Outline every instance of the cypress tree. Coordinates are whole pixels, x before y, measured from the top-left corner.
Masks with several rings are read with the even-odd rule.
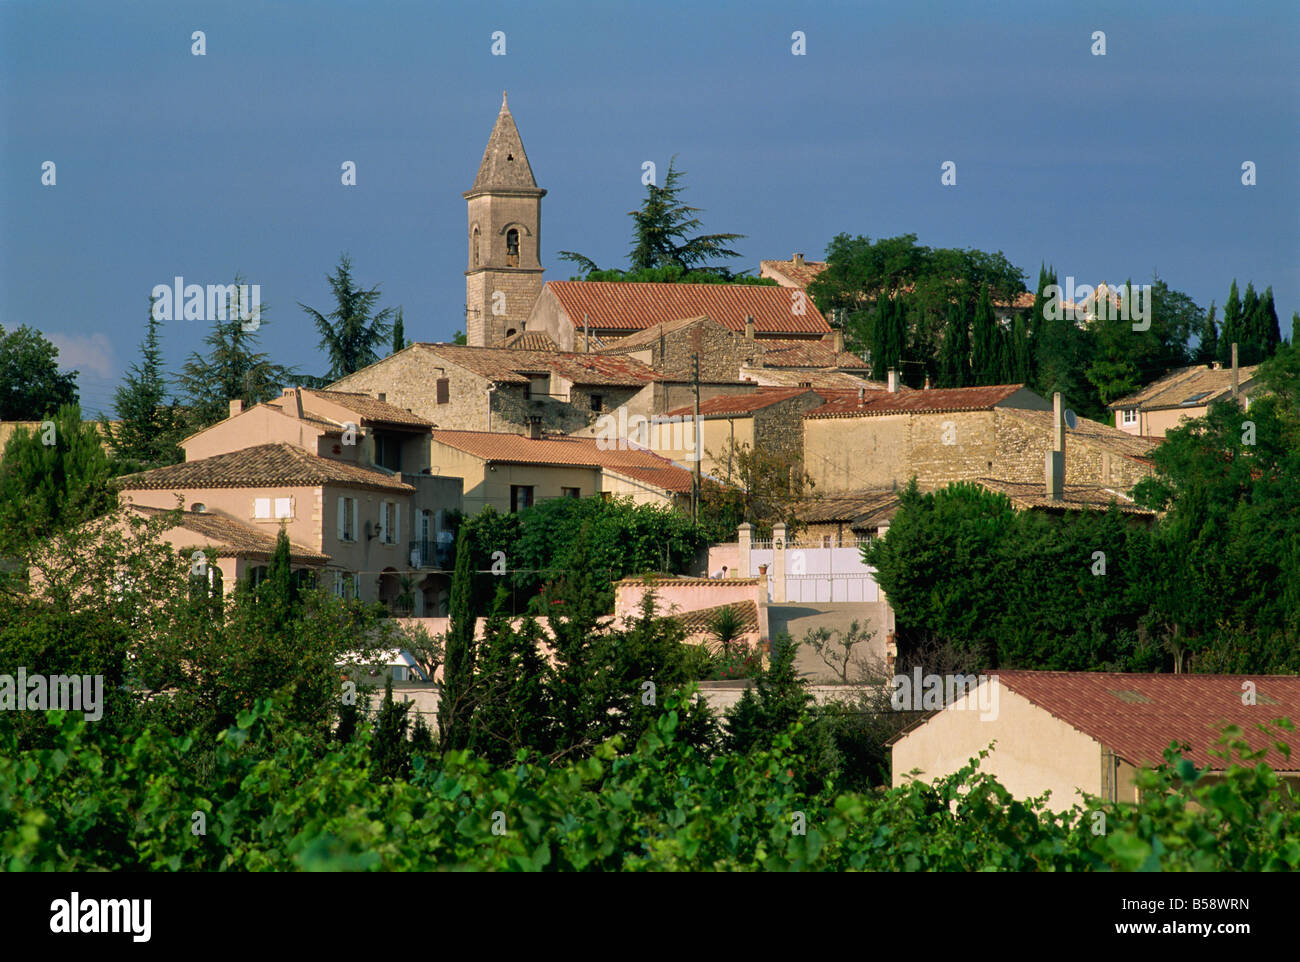
[[[890,301],[886,293],[881,292],[878,297],[871,329],[870,347],[872,358],[872,377],[877,381],[885,379],[888,366],[887,358],[888,329],[891,322],[890,313]]]
[[[993,383],[997,375],[998,357],[998,326],[992,308],[987,285],[983,285],[981,291],[972,327],[972,383],[976,385],[985,385]]]
[[[393,327],[392,353],[396,353],[404,349],[406,345],[404,334],[404,323],[402,307],[398,307]]]
[[[443,751],[468,748],[472,709],[471,694],[475,657],[475,617],[472,607],[473,583],[473,549],[468,536],[469,526],[461,525],[455,547],[455,561],[449,603],[450,620],[445,643],[445,656],[438,712],[440,746]]]
[[[1272,357],[1281,343],[1280,325],[1275,305],[1271,285],[1266,290],[1260,306],[1261,324],[1260,322],[1262,356],[1261,361]]]
[[[1263,339],[1259,297],[1253,287],[1253,282],[1248,282],[1242,305],[1239,342],[1239,364],[1244,365],[1257,364],[1262,358],[1262,345]]]
[[[1220,329],[1217,352],[1217,360],[1224,366],[1231,364],[1231,345],[1235,342],[1241,343],[1242,307],[1237,284],[1234,277],[1224,309],[1224,319]]]
[[[1213,300],[1203,324],[1198,332],[1199,342],[1194,359],[1197,364],[1205,364],[1213,361],[1217,358],[1219,334],[1216,318],[1217,306]]]
[[[1023,315],[1017,313],[1014,318],[1011,331],[1011,364],[1009,383],[1028,383],[1030,378],[1030,366],[1029,362],[1030,352],[1027,323]]]
[[[944,337],[941,370],[941,387],[967,387],[970,353],[970,338],[967,318],[962,303],[958,302],[950,303]]]

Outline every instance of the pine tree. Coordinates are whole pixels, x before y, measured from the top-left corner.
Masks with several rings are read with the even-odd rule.
[[[1229,295],[1224,308],[1224,318],[1219,334],[1217,360],[1225,367],[1231,364],[1231,347],[1233,343],[1240,343],[1242,332],[1242,306],[1235,277],[1231,285]]]
[[[406,345],[404,334],[404,322],[402,309],[399,305],[393,325],[393,330],[392,353],[396,353],[404,349]]]
[[[215,318],[212,329],[204,340],[210,350],[206,356],[193,352],[176,379],[185,399],[187,428],[196,431],[225,419],[229,413],[229,400],[241,400],[246,408],[276,398],[283,387],[291,384],[300,377],[296,372],[281,365],[270,363],[269,355],[255,351],[260,329],[265,326],[267,307],[263,304],[258,311],[258,326],[249,328],[240,317],[242,307],[237,297],[243,279],[236,275],[235,282],[236,295],[231,298],[227,319]]]
[[[438,724],[441,750],[463,749],[469,746],[473,711],[472,687],[475,668],[475,614],[472,607],[473,603],[474,552],[470,542],[468,526],[462,525],[457,536],[454,567],[449,604],[449,625],[446,637],[442,684],[438,708]]]
[[[184,428],[181,413],[174,399],[169,405],[158,334],[159,321],[155,320],[151,296],[146,335],[140,349],[141,363],[131,365],[123,381],[114,394],[114,407],[120,422],[115,428],[106,416],[101,418],[101,427],[117,457],[138,463],[145,468],[171,464],[184,460],[184,455],[177,443]]]
[[[371,748],[372,775],[377,781],[404,779],[409,771],[411,751],[407,737],[409,702],[396,703],[393,696],[392,681],[390,677],[386,683],[384,696],[375,724]]]
[[[299,302],[299,306],[312,318],[321,336],[320,347],[327,352],[331,365],[327,377],[336,381],[379,360],[377,352],[391,333],[389,318],[395,313],[392,307],[374,311],[381,292],[378,286],[366,290],[357,286],[352,276],[352,265],[349,256],[343,253],[334,274],[326,277],[335,301],[335,309],[326,315]]]

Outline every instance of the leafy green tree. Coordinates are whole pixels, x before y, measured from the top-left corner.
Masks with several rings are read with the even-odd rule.
[[[77,371],[59,371],[57,361],[58,349],[38,331],[23,325],[7,333],[0,325],[0,420],[40,420],[67,404],[76,404],[78,400],[76,381]]]
[[[453,337],[452,344],[463,345],[467,345],[467,339],[465,334],[463,331],[457,330]]]
[[[331,365],[326,376],[336,381],[379,360],[378,350],[391,333],[389,319],[395,311],[391,307],[376,311],[377,303],[381,295],[378,285],[369,289],[361,288],[352,277],[352,264],[348,255],[343,253],[333,275],[326,275],[336,305],[328,316],[299,302],[299,306],[311,317],[321,337],[320,346],[327,354]]]
[[[116,503],[116,493],[111,480],[112,470],[95,422],[82,422],[80,408],[75,404],[64,404],[52,419],[32,431],[19,427],[7,441],[0,465],[0,553],[14,552],[57,531],[83,523],[110,510]]]
[[[629,258],[630,272],[636,272],[676,266],[685,276],[697,270],[726,274],[726,269],[706,264],[712,258],[734,258],[742,255],[726,246],[732,241],[741,239],[746,235],[732,233],[696,234],[703,224],[695,215],[702,209],[686,205],[681,199],[685,172],[676,169],[674,155],[661,185],[649,183],[641,207],[629,214],[634,220],[633,246]],[[589,275],[600,270],[591,259],[571,251],[560,251],[559,257],[576,263],[583,273]]]
[[[174,399],[169,403],[158,333],[159,322],[154,318],[152,296],[145,338],[140,349],[142,361],[138,364],[133,363],[114,395],[114,407],[120,423],[115,427],[106,416],[100,420],[101,429],[117,457],[137,464],[145,468],[176,463],[185,459],[178,443],[185,432],[184,414]]]
[[[732,537],[738,525],[746,522],[754,525],[756,537],[769,538],[774,524],[784,522],[791,537],[801,528],[800,505],[814,498],[814,480],[804,469],[802,461],[781,451],[732,440],[722,452],[706,451],[706,456],[719,466],[717,479],[705,478],[701,484],[700,516],[714,541]]]
[[[260,329],[266,325],[267,305],[259,306],[255,326],[240,319],[243,310],[238,293],[243,278],[236,276],[234,283],[236,293],[231,297],[227,319],[216,318],[204,342],[208,347],[208,354],[192,353],[176,379],[184,399],[189,430],[196,431],[225,419],[229,413],[229,400],[241,400],[247,408],[271,400],[280,395],[282,389],[299,379],[297,372],[270,361],[268,354],[256,350]]]

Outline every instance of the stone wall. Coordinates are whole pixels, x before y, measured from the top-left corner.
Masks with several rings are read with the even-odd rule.
[[[901,487],[914,473],[921,485],[942,485],[955,481],[987,476],[997,467],[998,452],[994,434],[994,415],[991,411],[912,415],[907,418],[907,452],[903,475],[894,479]]]
[[[789,459],[802,461],[803,457],[803,414],[823,403],[819,395],[811,393],[791,398],[755,411],[753,415],[753,433],[756,447],[770,453]]]
[[[1045,477],[1045,456],[1052,446],[1051,432],[1010,414],[998,411],[996,425],[997,439],[996,472],[992,476],[1005,480],[1042,483]],[[1152,472],[1150,466],[1067,430],[1065,445],[1066,453],[1065,480],[1066,484],[1090,484],[1127,490]]]

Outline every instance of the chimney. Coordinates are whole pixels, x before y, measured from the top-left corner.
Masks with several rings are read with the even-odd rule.
[[[744,335],[748,340],[753,340],[755,336],[755,328],[753,316],[746,315],[745,320]]]
[[[300,387],[282,389],[283,393],[282,397],[285,402],[282,406],[288,416],[298,419],[302,419],[304,415],[302,403],[301,391]]]
[[[859,406],[863,405],[865,398],[865,387],[860,386],[858,390],[858,402]]]
[[[842,353],[844,350],[844,338],[842,330],[836,329],[833,335],[833,348],[836,354]]]
[[[234,417],[242,413],[243,409],[243,404],[242,399],[229,400],[229,417]]]
[[[1237,342],[1233,342],[1231,352],[1232,374],[1232,396],[1235,400],[1238,396],[1239,390],[1238,347]]]
[[[584,353],[590,353],[589,321],[589,315],[584,312]]]
[[[382,403],[386,403],[386,392],[379,392],[377,396],[378,400]]]
[[[528,419],[528,438],[535,440],[539,440],[543,439],[542,420],[541,416],[530,416]]]
[[[899,388],[898,373],[897,369],[891,367],[888,371],[888,391],[891,393],[898,393]]]
[[[923,390],[927,390],[927,391],[931,389],[931,381],[930,376],[927,372],[925,379]]]
[[[804,254],[800,252],[795,252],[792,259],[795,267],[801,267],[805,266]]]
[[[1065,471],[1065,431],[1063,402],[1061,392],[1056,392],[1053,396],[1053,448],[1045,455],[1045,478],[1046,498],[1057,501],[1063,500],[1064,475]]]

